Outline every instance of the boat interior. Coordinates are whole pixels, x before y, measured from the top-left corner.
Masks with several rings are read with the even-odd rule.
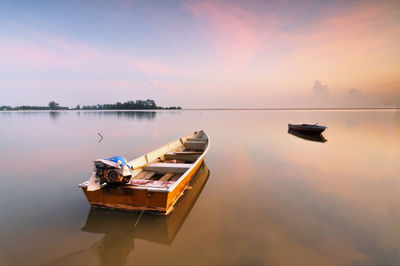
[[[207,135],[203,131],[199,131],[188,137],[182,138],[176,141],[177,143],[172,143],[174,147],[162,153],[162,155],[151,161],[134,174],[128,184],[133,185],[143,183],[143,181],[168,181],[168,183],[174,182],[178,180],[193,164],[203,153],[207,147],[208,141]],[[146,161],[148,156],[152,156],[150,154],[145,155]],[[157,153],[156,149],[153,153]]]

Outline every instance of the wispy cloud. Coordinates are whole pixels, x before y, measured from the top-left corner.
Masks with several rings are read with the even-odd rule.
[[[153,87],[157,87],[158,86],[158,82],[154,80],[150,80],[148,81],[151,86]]]
[[[158,63],[155,63],[149,60],[133,60],[132,63],[133,68],[144,73],[160,75],[168,75],[172,73],[171,69],[165,66]]]
[[[125,101],[133,97],[158,99],[157,97],[171,94],[168,89],[158,88],[158,95],[153,95],[151,91],[143,89],[149,86],[148,79],[152,79],[152,88],[157,87],[157,82],[152,78],[169,78],[174,73],[167,64],[160,62],[155,57],[138,56],[132,52],[120,50],[102,45],[94,45],[80,41],[61,38],[57,36],[39,34],[34,38],[12,38],[5,36],[0,36],[0,49],[1,53],[0,68],[3,76],[0,82],[0,97],[3,104],[46,104],[50,98],[65,104],[76,104],[77,94],[82,104],[88,104],[113,101]],[[29,99],[25,99],[20,103],[21,95],[30,95]],[[109,95],[110,90],[117,93],[105,99],[103,95]]]
[[[236,2],[212,1],[191,1],[189,2],[185,2],[184,6],[198,19],[202,22],[207,24],[208,29],[212,36],[212,41],[214,41],[220,53],[224,55],[224,59],[229,61],[236,60],[247,62],[255,56],[261,44],[260,33],[257,29],[259,23],[258,18],[251,13],[245,10],[241,5]]]
[[[119,50],[105,46],[95,46],[84,42],[68,40],[53,36],[39,36],[40,38],[34,40],[18,39],[12,39],[4,36],[0,38],[0,49],[2,52],[2,59],[0,63],[0,68],[10,70],[15,70],[19,71],[24,70],[32,73],[36,73],[46,71],[66,71],[79,74],[102,74],[106,75],[113,74],[139,74],[162,75],[170,75],[173,71],[163,63],[158,62],[154,58],[150,59],[137,56],[131,52]]]

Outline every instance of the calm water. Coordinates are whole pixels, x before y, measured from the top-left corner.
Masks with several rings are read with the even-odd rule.
[[[154,112],[0,112],[0,166],[1,172],[0,201],[0,265],[266,265],[400,265],[400,112],[396,111],[162,111]],[[92,160],[117,155],[132,159],[197,129],[204,129],[211,137],[211,147],[201,170],[193,182],[193,189],[187,192],[170,217],[143,215],[137,227],[133,227],[139,215],[91,209],[77,184],[87,179],[92,173]],[[327,126],[325,143],[305,140],[287,133],[287,123],[320,123]],[[98,132],[105,137],[99,144]]]

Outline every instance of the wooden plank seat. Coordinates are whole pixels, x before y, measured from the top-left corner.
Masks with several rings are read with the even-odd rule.
[[[161,181],[167,181],[177,173],[171,172],[165,174],[158,180]]]
[[[171,172],[176,173],[183,173],[187,171],[192,165],[193,164],[175,163],[153,163],[143,167],[144,170],[158,173],[167,173]]]
[[[206,143],[206,141],[187,141],[183,143],[183,144],[186,149],[203,150],[204,150]]]
[[[169,179],[170,183],[172,181],[173,182],[178,180],[182,175],[183,174],[178,173],[176,174],[171,178]]]
[[[168,189],[169,187],[173,185],[176,180],[170,181],[149,180],[138,180],[134,179],[127,183],[126,186],[136,186],[154,188],[163,188]]]
[[[177,151],[173,152],[168,154],[172,154],[173,153],[173,154],[182,155],[200,155],[204,152],[200,151]]]
[[[169,152],[164,155],[166,160],[182,160],[190,162],[192,162],[196,161],[199,156],[200,156],[202,152]]]
[[[184,144],[189,143],[198,143],[205,144],[206,142],[206,140],[186,140],[184,143]]]
[[[152,178],[156,173],[151,171],[143,171],[141,172],[136,175],[132,177],[132,179],[143,180],[148,180]]]
[[[208,139],[200,137],[195,137],[193,138],[186,138],[186,141],[205,141]]]

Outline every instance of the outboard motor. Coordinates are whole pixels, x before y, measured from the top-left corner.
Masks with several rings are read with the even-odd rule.
[[[96,177],[100,179],[100,184],[103,183],[118,185],[121,185],[129,182],[132,176],[132,168],[128,164],[125,158],[118,156],[106,159],[99,159],[94,162],[94,169],[96,173]]]

